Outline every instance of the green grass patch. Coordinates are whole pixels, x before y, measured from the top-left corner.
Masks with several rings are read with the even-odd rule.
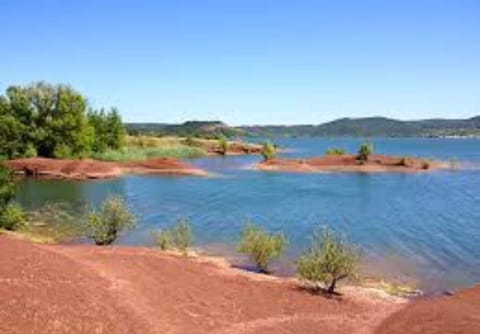
[[[98,160],[123,162],[132,161],[143,161],[152,158],[194,158],[206,156],[207,152],[203,149],[198,147],[192,147],[184,145],[176,145],[172,146],[144,147],[128,146],[118,150],[108,150],[102,153],[95,154],[91,157]]]

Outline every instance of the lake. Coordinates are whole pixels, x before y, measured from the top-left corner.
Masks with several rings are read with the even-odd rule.
[[[18,200],[29,208],[35,208],[45,203],[66,202],[77,208],[101,202],[108,194],[119,194],[125,197],[131,207],[141,218],[137,228],[118,239],[119,244],[151,245],[151,231],[174,223],[181,218],[189,218],[194,232],[196,245],[212,253],[229,257],[236,261],[242,261],[235,254],[235,244],[245,222],[249,220],[272,231],[282,231],[289,237],[289,250],[287,256],[273,265],[280,274],[291,273],[293,258],[308,246],[310,234],[313,230],[327,225],[347,235],[348,239],[359,246],[369,273],[416,284],[427,291],[435,291],[460,288],[480,282],[480,140],[469,139],[372,139],[376,152],[404,156],[413,155],[443,160],[456,159],[461,168],[455,171],[439,171],[421,174],[354,174],[332,173],[304,174],[258,172],[250,168],[261,157],[247,156],[221,158],[217,157],[192,160],[193,164],[213,172],[217,175],[211,178],[186,177],[144,176],[133,175],[114,180],[84,182],[64,181],[26,180],[21,182]],[[328,147],[339,146],[354,152],[360,143],[360,139],[277,139],[276,142],[287,149],[282,156],[299,157],[322,155]]]

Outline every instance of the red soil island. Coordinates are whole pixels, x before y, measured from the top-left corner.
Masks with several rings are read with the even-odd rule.
[[[439,162],[434,162],[424,159],[409,157],[397,157],[375,154],[371,154],[366,161],[360,161],[357,155],[330,155],[319,157],[304,159],[273,159],[261,162],[257,166],[258,169],[268,171],[305,172],[363,172],[367,173],[388,172],[425,172],[447,167],[445,163]]]
[[[300,290],[292,281],[272,278],[267,280],[263,275],[251,274],[197,258],[187,258],[169,255],[149,248],[38,245],[0,235],[0,333],[104,333],[172,333],[220,334],[277,333],[309,334],[314,333],[375,333],[379,334],[402,333],[480,333],[480,320],[477,313],[480,308],[480,287],[454,296],[408,303],[402,303],[350,290],[341,298],[329,299]]]
[[[135,173],[144,174],[148,173],[155,174],[188,175],[197,175],[202,176],[207,175],[207,172],[189,165],[176,159],[170,158],[161,158],[138,162],[111,162],[88,159],[82,160],[70,160],[42,158],[30,158],[28,159],[20,159],[7,161],[6,164],[17,173],[29,176],[35,176],[48,178],[81,179],[97,179],[118,177],[127,173]]]
[[[249,155],[260,154],[262,149],[262,145],[242,142],[238,141],[230,141],[228,144],[228,148],[225,154],[226,156],[232,155],[236,156],[237,155]],[[209,155],[223,155],[223,151],[218,144],[214,143],[215,144],[206,144],[206,148]]]

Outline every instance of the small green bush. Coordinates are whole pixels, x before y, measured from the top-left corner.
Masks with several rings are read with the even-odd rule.
[[[326,155],[345,155],[346,153],[346,152],[343,148],[331,147],[333,148],[328,148],[326,152]]]
[[[137,218],[129,210],[124,200],[119,197],[108,197],[103,203],[99,211],[93,210],[91,211],[88,217],[88,237],[94,240],[97,245],[109,245],[115,241],[118,236],[118,234],[125,230],[133,228],[136,224]]]
[[[360,147],[358,151],[358,159],[363,162],[368,160],[368,156],[373,153],[373,144],[371,143],[363,143]]]
[[[275,158],[277,154],[276,146],[269,141],[266,141],[263,145],[261,150],[261,154],[263,157],[265,161],[270,160]]]
[[[221,154],[226,156],[228,149],[229,146],[227,138],[225,136],[221,136],[218,140],[219,149]]]
[[[8,203],[2,211],[0,215],[0,228],[13,231],[20,229],[26,225],[28,219],[27,215],[19,204],[15,203]]]
[[[334,293],[337,282],[348,277],[356,276],[356,271],[358,259],[358,255],[356,249],[328,229],[322,233],[314,233],[312,243],[309,249],[303,254],[299,258],[297,262],[297,272],[300,278],[305,280],[311,283],[318,288],[320,284],[324,284],[328,293]]]
[[[154,240],[155,244],[163,250],[176,249],[180,251],[185,255],[188,253],[188,248],[192,246],[193,237],[190,226],[187,220],[180,220],[178,224],[169,228],[155,232],[154,235]]]
[[[264,273],[268,273],[268,264],[271,260],[280,256],[286,248],[288,242],[286,238],[283,234],[271,234],[248,222],[243,229],[241,240],[238,248],[238,252],[248,255],[250,259],[254,262],[260,271]]]

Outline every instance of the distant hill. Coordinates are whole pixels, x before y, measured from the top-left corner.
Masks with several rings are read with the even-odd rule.
[[[318,125],[294,125],[290,126],[282,125],[251,126],[231,127],[220,121],[190,121],[180,124],[144,123],[130,123],[126,125],[130,134],[138,133],[156,135],[166,135],[193,136],[211,138],[216,138],[223,135],[228,137],[245,136],[274,137],[303,137],[307,136],[316,137],[432,137],[455,136],[475,136],[480,137],[480,116],[467,119],[433,119],[410,121],[403,121],[382,117],[354,118],[343,118]]]
[[[127,129],[130,134],[146,134],[160,136],[174,135],[179,136],[190,137],[217,138],[221,136],[232,137],[245,135],[244,130],[231,127],[220,121],[188,121],[181,124],[148,123],[126,123]]]
[[[252,135],[261,136],[308,136],[331,137],[373,137],[377,136],[390,137],[430,137],[453,136],[480,136],[480,116],[467,119],[434,119],[411,121],[403,121],[381,117],[357,118],[344,118],[318,125],[273,126],[244,126],[239,128]]]

